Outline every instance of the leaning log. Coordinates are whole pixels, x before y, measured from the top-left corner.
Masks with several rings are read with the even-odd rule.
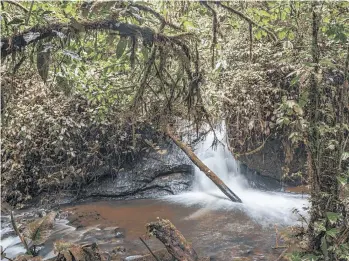
[[[162,219],[155,222],[148,223],[146,226],[149,235],[155,235],[157,239],[159,239],[165,246],[167,250],[176,260],[183,261],[198,261],[198,255],[192,247],[190,243],[189,244],[181,233],[169,220]]]
[[[212,180],[215,184],[228,198],[234,202],[237,202],[242,203],[242,200],[232,191],[225,184],[216,174],[203,163],[187,145],[179,140],[171,131],[170,127],[168,126],[167,125],[166,133],[175,143],[191,160],[201,171],[205,173],[206,176]]]

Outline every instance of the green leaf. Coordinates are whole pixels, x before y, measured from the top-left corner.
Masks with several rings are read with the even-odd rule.
[[[286,32],[284,31],[280,31],[282,32],[278,32],[278,39],[279,37],[281,41],[282,40],[285,38],[286,34]]]
[[[258,13],[261,15],[268,17],[270,17],[270,15],[267,11],[263,10],[259,10]]]
[[[348,159],[349,157],[349,152],[343,152],[342,155],[341,159],[344,161]]]
[[[85,31],[85,29],[83,25],[78,22],[75,18],[71,17],[70,20],[70,25],[75,29],[78,31],[82,31],[81,32]]]
[[[21,24],[25,23],[24,22],[24,20],[16,17],[14,18],[10,21],[9,20],[8,25]]]
[[[348,181],[347,177],[339,176],[337,176],[337,179],[342,186],[346,186],[345,185],[349,183],[346,181]]]
[[[329,223],[333,223],[332,224],[337,222],[340,217],[340,214],[339,213],[331,212],[326,212],[327,219],[331,222]]]
[[[141,50],[143,57],[144,60],[147,61],[148,61],[148,53],[149,55],[148,48],[147,47],[143,47]]]
[[[326,238],[324,235],[321,240],[321,250],[325,258],[325,260],[328,260],[328,251]]]
[[[122,56],[125,51],[126,46],[128,41],[127,37],[120,37],[120,39],[117,45],[116,50],[116,56],[118,60],[121,56]]]
[[[262,32],[263,31],[259,30],[255,33],[255,37],[258,41],[259,40],[262,38]]]
[[[303,261],[315,261],[319,260],[319,257],[316,256],[312,254],[308,254],[304,255],[301,259]]]
[[[194,24],[190,21],[184,21],[183,24],[183,26],[186,31],[191,29],[195,28]]]
[[[331,236],[329,237],[335,238],[336,236],[339,232],[339,230],[335,228],[333,228],[331,229],[326,231],[326,235]]]
[[[291,86],[293,86],[299,82],[301,75],[297,75],[291,80],[290,85]]]

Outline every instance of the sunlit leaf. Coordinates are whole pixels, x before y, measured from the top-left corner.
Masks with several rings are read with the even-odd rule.
[[[348,159],[349,157],[349,152],[343,152],[342,155],[341,159],[344,161]]]
[[[333,228],[331,229],[326,231],[326,235],[330,236],[331,237],[335,238],[339,232],[339,230],[335,228]]]
[[[339,213],[331,212],[326,212],[326,216],[330,223],[332,223],[332,224],[337,222],[340,217],[340,214]]]
[[[342,186],[346,186],[344,185],[348,184],[348,178],[346,177],[341,176],[337,176],[337,179]]]

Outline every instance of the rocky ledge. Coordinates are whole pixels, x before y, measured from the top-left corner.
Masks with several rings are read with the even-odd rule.
[[[173,144],[169,144],[164,148],[162,148],[162,154],[155,152],[150,153],[144,157],[131,168],[118,171],[118,173],[114,174],[107,171],[96,180],[84,188],[78,198],[105,197],[119,199],[154,198],[166,195],[173,195],[190,189],[194,179],[194,169],[191,163],[185,155],[177,148]]]

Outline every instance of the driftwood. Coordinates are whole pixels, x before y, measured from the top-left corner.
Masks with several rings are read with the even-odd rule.
[[[148,234],[153,235],[162,242],[165,246],[168,252],[175,258],[180,261],[198,261],[199,259],[197,254],[190,244],[189,244],[181,233],[169,220],[162,219],[155,222],[148,223],[146,226],[147,228]]]
[[[168,126],[167,125],[166,133],[175,143],[191,160],[202,172],[204,172],[207,177],[211,179],[222,192],[230,199],[234,202],[237,202],[242,203],[242,200],[232,191],[225,184],[218,176],[203,163],[187,145],[179,140],[171,131],[170,127]]]

